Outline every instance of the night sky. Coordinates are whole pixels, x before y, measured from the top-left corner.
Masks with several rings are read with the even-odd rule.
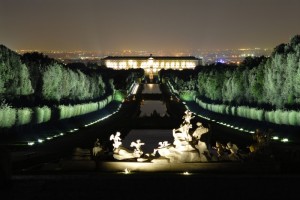
[[[26,49],[49,50],[119,50],[127,49],[151,51],[177,49],[217,49],[250,48],[258,47],[265,48],[272,48],[281,43],[287,43],[292,36],[300,33],[300,0],[294,0],[0,0],[0,43],[14,50]]]

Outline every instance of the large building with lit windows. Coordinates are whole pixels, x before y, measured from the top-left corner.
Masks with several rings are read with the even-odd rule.
[[[186,69],[193,69],[197,66],[201,64],[202,64],[202,60],[193,56],[183,56],[179,57],[171,56],[152,56],[152,54],[149,55],[151,56],[110,56],[106,57],[101,60],[101,64],[109,68],[112,68],[117,70],[120,69],[134,69],[141,68],[145,70],[145,74],[152,75],[150,74],[155,75],[162,69],[175,69],[179,70]]]

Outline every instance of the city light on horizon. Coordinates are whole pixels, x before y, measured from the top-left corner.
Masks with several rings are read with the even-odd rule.
[[[75,1],[61,0],[46,0],[41,2],[33,0],[22,1],[10,0],[0,0],[0,18],[1,30],[0,35],[1,43],[9,48],[16,50],[24,49],[42,51],[102,51],[130,53],[135,51],[160,52],[179,54],[186,53],[199,49],[204,50],[224,49],[273,48],[279,44],[287,42],[293,36],[300,33],[300,29],[297,22],[300,17],[298,10],[300,2],[293,0],[282,1],[278,0],[269,1],[251,0],[253,1],[235,0],[227,1],[217,0],[212,2],[191,0],[183,1],[178,0],[150,1],[127,0],[126,2],[121,0],[107,1],[79,0]]]

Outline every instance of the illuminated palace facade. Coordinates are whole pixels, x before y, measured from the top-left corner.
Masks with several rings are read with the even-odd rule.
[[[155,75],[162,69],[175,69],[179,70],[186,69],[193,69],[197,66],[201,64],[202,64],[202,60],[198,58],[191,56],[183,56],[179,57],[171,56],[152,56],[152,54],[149,55],[151,56],[109,56],[102,59],[101,61],[104,66],[118,70],[119,69],[136,69],[140,68],[144,69],[145,73],[145,74],[152,75],[150,74]]]

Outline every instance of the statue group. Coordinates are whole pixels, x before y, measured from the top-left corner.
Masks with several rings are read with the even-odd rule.
[[[209,134],[209,128],[205,127],[201,122],[196,122],[196,127],[194,130],[191,122],[194,117],[192,111],[186,110],[183,117],[183,121],[178,128],[172,130],[173,140],[171,144],[167,141],[162,141],[158,142],[158,147],[153,149],[153,153],[143,153],[142,146],[146,144],[139,139],[130,143],[131,149],[127,148],[122,145],[121,134],[119,131],[109,137],[112,142],[113,150],[112,154],[114,159],[119,160],[134,160],[140,162],[167,163],[199,162],[222,161],[243,161],[248,155],[240,150],[237,145],[227,141],[226,146],[219,141],[216,141],[215,146],[208,148],[210,141],[206,141],[202,138],[204,134]],[[250,154],[252,149],[253,153],[258,152],[266,146],[266,139],[259,135],[256,135],[256,140],[258,144],[253,144],[250,148]],[[95,151],[100,149],[96,147],[101,145],[95,145]]]
[[[136,159],[138,161],[150,161],[156,163],[162,163],[185,162],[206,162],[210,160],[209,156],[210,156],[206,143],[200,140],[202,135],[210,131],[199,122],[196,123],[197,127],[194,131],[191,131],[192,127],[193,127],[191,121],[194,117],[192,111],[186,110],[183,117],[183,122],[181,123],[179,128],[172,130],[173,140],[171,144],[169,141],[162,141],[158,143],[158,147],[153,149],[153,152],[148,154],[144,154],[142,150],[142,145],[146,144],[139,139],[136,141],[131,143],[130,147],[134,147],[134,149],[130,149],[123,147],[120,137],[120,132],[110,136],[110,140],[113,141],[113,157],[118,160]]]

